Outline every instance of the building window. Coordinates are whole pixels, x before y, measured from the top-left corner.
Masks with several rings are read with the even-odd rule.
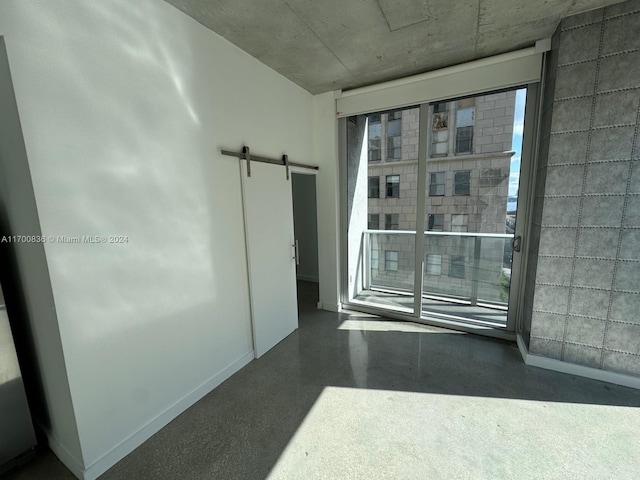
[[[385,229],[388,230],[398,230],[399,228],[399,214],[395,213],[397,214],[386,214],[385,217]]]
[[[468,232],[468,214],[452,214],[451,221],[451,232]]]
[[[379,214],[368,214],[368,229],[371,230],[375,230],[379,229]]]
[[[439,254],[428,254],[427,257],[426,267],[426,271],[427,275],[441,275],[441,260],[442,256]]]
[[[368,158],[369,162],[379,162],[381,159],[381,127],[380,114],[372,114],[368,116]]]
[[[428,231],[438,231],[442,232],[444,223],[444,214],[428,214]]]
[[[398,271],[398,251],[385,251],[385,271]]]
[[[379,251],[376,249],[372,249],[371,252],[371,270],[378,270],[379,268]]]
[[[368,179],[368,198],[379,198],[380,194],[379,181],[379,176],[369,176]]]
[[[445,172],[439,172],[435,173],[431,173],[430,176],[429,192],[429,196],[444,196],[445,192]]]
[[[400,179],[399,175],[387,175],[386,178],[386,198],[399,198],[399,179]]]
[[[431,157],[444,156],[448,155],[449,132],[449,102],[441,102],[433,105],[432,130]]]
[[[473,126],[468,126],[466,127],[460,127],[456,129],[456,154],[472,153],[473,131]]]
[[[387,116],[387,160],[397,160],[401,159],[402,131],[402,111],[396,111],[394,112],[390,112]]]
[[[465,257],[460,255],[450,255],[449,272],[449,277],[458,278],[465,278]]]
[[[433,104],[434,109],[434,113],[437,113],[448,112],[449,108],[449,102],[439,102]],[[444,125],[445,128],[448,125]]]
[[[454,173],[453,195],[470,195],[470,171],[459,171]]]
[[[468,98],[463,98],[458,100],[457,103],[457,108],[459,109],[474,108],[475,106],[476,97],[466,97]]]
[[[456,154],[472,153],[473,145],[473,128],[475,117],[475,107],[472,105],[475,99],[466,99],[458,101],[458,109],[456,112],[456,146],[455,150]]]

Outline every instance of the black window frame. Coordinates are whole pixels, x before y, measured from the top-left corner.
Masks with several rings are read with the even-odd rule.
[[[380,198],[380,176],[368,176],[368,198]],[[375,182],[375,186],[373,183],[371,182]]]
[[[446,172],[431,172],[429,179],[429,197],[438,196],[445,196],[446,178]],[[438,187],[441,186],[442,193],[438,193]],[[437,182],[438,178],[440,178],[443,180],[441,182]],[[434,179],[436,180],[434,183]]]
[[[467,126],[456,127],[455,150],[455,155],[464,154],[469,154],[473,153],[473,141],[474,129],[473,125]]]
[[[380,225],[380,214],[368,214],[367,222],[368,228],[368,230],[378,230]]]
[[[452,192],[454,196],[470,196],[471,182],[471,170],[463,170],[461,171],[455,171],[453,177],[453,190]],[[466,174],[468,180],[467,182],[461,181],[457,178],[463,174]]]
[[[449,110],[449,101],[444,101],[446,102],[434,102],[433,105],[433,112],[435,113],[439,113],[448,112]]]
[[[386,175],[385,180],[385,198],[400,198],[400,175]],[[392,181],[393,178],[397,178],[397,181]]]
[[[444,214],[428,214],[427,231],[437,231],[441,232],[444,231]],[[436,222],[436,218],[440,220],[440,222]],[[433,228],[439,226],[439,229]]]
[[[386,130],[387,134],[387,161],[394,161],[401,160],[402,156],[402,111],[398,110],[387,113],[387,126]],[[400,127],[398,135],[389,135],[389,126],[391,122],[399,122]]]

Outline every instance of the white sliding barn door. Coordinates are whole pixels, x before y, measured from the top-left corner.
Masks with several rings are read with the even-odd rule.
[[[254,348],[256,358],[260,357],[295,330],[298,326],[296,282],[296,264],[294,256],[294,237],[291,181],[286,179],[284,167],[251,161],[251,176],[247,177],[246,160],[240,160],[242,182],[251,304]]]

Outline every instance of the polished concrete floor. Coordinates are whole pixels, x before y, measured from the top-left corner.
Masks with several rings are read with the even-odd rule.
[[[136,479],[423,479],[589,479],[637,479],[640,468],[640,391],[525,366],[514,344],[415,324],[386,321],[360,314],[335,314],[314,309],[317,292],[312,284],[300,284],[300,328],[264,356],[250,364],[194,405],[101,477],[105,480]],[[13,480],[74,478],[46,449],[37,460],[6,477]]]

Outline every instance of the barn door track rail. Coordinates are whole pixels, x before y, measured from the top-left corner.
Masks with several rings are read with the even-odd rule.
[[[304,168],[314,170],[319,170],[319,166],[307,165],[289,161],[288,155],[284,155],[280,158],[271,158],[255,155],[250,152],[250,148],[247,146],[243,146],[241,151],[239,152],[221,149],[221,154],[229,156],[233,156],[247,161],[247,176],[251,177],[251,162],[259,162],[285,166],[286,178],[288,181],[290,177],[289,172],[290,167]]]

